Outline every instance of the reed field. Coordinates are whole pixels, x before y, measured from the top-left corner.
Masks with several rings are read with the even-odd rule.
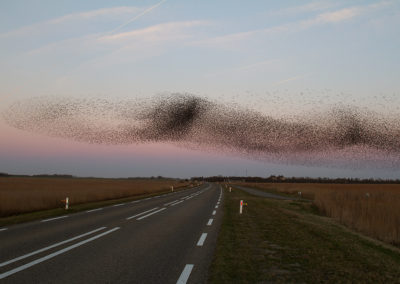
[[[303,198],[312,200],[321,213],[337,220],[341,223],[364,234],[395,245],[400,246],[400,184],[325,184],[303,183],[247,183],[243,185],[268,191],[274,191],[298,196],[300,191]]]
[[[166,191],[170,191],[172,185],[176,189],[180,187],[188,186],[189,182],[169,179],[107,179],[85,178],[49,178],[27,177],[0,177],[0,217],[4,217],[24,213],[55,208],[59,208],[63,206],[63,200],[69,196],[70,207],[79,204],[144,195]]]

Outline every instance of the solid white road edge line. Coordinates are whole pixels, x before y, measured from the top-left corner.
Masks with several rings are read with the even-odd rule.
[[[126,204],[124,203],[120,203],[122,204],[116,204],[112,206],[115,207],[121,206]]]
[[[210,218],[207,224],[209,226],[211,226],[213,222],[213,221],[212,217],[211,220]]]
[[[179,278],[177,282],[177,284],[186,284],[193,268],[195,266],[192,264],[186,264],[186,265]]]
[[[42,252],[53,248],[64,244],[75,240],[86,236],[94,233],[101,230],[105,229],[107,227],[101,227],[97,229],[91,231],[77,236],[60,242],[54,244],[38,250],[32,252],[21,256],[2,263],[0,263],[0,267],[2,267],[20,260]]]
[[[162,208],[158,210],[148,214],[139,218],[137,218],[137,220],[141,220],[150,216],[157,213],[162,211],[166,209],[167,208]]]
[[[95,236],[92,237],[86,240],[80,242],[48,255],[28,263],[21,266],[15,268],[9,271],[0,274],[0,279],[6,278],[7,277],[11,275],[26,269],[30,267],[45,261],[61,254],[80,246],[96,239],[106,235],[119,229],[120,229],[120,227],[116,227],[112,229]]]
[[[103,210],[103,208],[96,208],[98,209],[87,210],[86,213],[88,213],[98,211]]]
[[[65,215],[63,216],[52,218],[47,219],[40,221],[42,222],[46,222],[55,220],[65,218],[69,217],[67,216],[69,215]]]
[[[126,220],[129,220],[139,216],[155,210],[159,208],[160,207],[157,207],[153,208],[149,210],[139,213],[130,217],[126,218]]]
[[[197,241],[197,246],[203,246],[204,243],[206,239],[207,235],[207,233],[203,233],[200,238],[198,242]]]
[[[0,231],[4,231],[8,229],[9,228],[0,228]]]

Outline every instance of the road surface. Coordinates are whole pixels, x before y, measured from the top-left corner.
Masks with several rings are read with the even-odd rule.
[[[208,268],[211,262],[221,221],[222,188],[215,184],[205,184],[199,187],[178,192],[78,213],[4,228],[0,229],[0,283],[6,283],[206,283]]]

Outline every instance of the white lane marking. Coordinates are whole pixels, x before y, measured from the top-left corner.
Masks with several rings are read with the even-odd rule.
[[[216,210],[219,206],[217,205],[215,206]]]
[[[103,210],[103,208],[96,208],[98,209],[87,210],[86,213],[88,213],[98,211]]]
[[[55,220],[65,218],[69,217],[67,216],[69,215],[65,215],[63,216],[52,218],[47,219],[40,221],[42,222],[46,222]]]
[[[23,265],[15,268],[4,273],[0,274],[0,279],[6,278],[7,277],[11,275],[26,269],[30,267],[45,261],[54,257],[61,254],[73,249],[89,242],[106,235],[119,229],[121,229],[119,227],[115,227],[115,228],[94,236],[90,238],[70,246],[55,252],[43,257]]]
[[[207,224],[209,226],[211,226],[213,222],[213,221],[212,217],[211,220],[210,218]]]
[[[141,215],[143,215],[147,213],[155,210],[159,208],[160,207],[156,207],[154,208],[153,208],[149,210],[139,213],[130,217],[126,218],[126,220],[128,220],[132,219]]]
[[[60,242],[54,244],[38,250],[32,252],[21,256],[2,263],[0,263],[0,267],[2,267],[20,260],[45,251],[64,244],[75,240],[86,236],[94,233],[101,230],[105,229],[107,227],[102,227],[91,231],[77,236]]]
[[[8,229],[9,228],[0,228],[0,231],[4,231]]]
[[[173,206],[174,206],[185,201],[182,200],[180,201],[179,201],[173,204],[170,205]]]
[[[141,220],[150,216],[157,213],[162,211],[166,209],[167,208],[162,208],[158,210],[150,213],[146,215],[139,218],[137,218],[137,220]]]
[[[203,246],[204,243],[206,239],[207,235],[207,233],[203,233],[200,238],[198,242],[197,241],[197,246]]]
[[[145,198],[144,200],[148,200],[152,199],[150,196],[149,198]]]
[[[112,206],[115,207],[121,206],[126,204],[124,203],[120,203],[122,204],[116,204]]]
[[[216,214],[216,210],[215,209],[212,213],[212,215],[215,215]]]
[[[174,201],[167,203],[164,204],[164,206],[166,206],[173,203],[177,202],[179,200],[174,200]]]
[[[193,268],[195,266],[192,264],[186,264],[186,265],[179,278],[177,282],[177,284],[186,284]]]
[[[142,200],[136,200],[131,202],[132,204],[140,202]]]

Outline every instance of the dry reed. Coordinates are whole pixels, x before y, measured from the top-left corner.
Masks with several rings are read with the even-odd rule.
[[[313,200],[314,204],[318,207],[321,213],[338,220],[343,224],[351,228],[370,236],[398,246],[400,245],[400,185],[396,184],[314,184],[292,183],[253,183],[247,185],[257,188],[271,190],[298,195],[298,191],[302,193],[302,197]]]
[[[171,185],[175,188],[186,186],[189,183],[177,180],[161,179],[108,179],[82,178],[40,178],[18,177],[6,177],[0,179],[0,217],[41,210],[58,208],[63,206],[62,200],[69,196],[70,205],[93,202],[135,196],[165,191],[170,189]]]

